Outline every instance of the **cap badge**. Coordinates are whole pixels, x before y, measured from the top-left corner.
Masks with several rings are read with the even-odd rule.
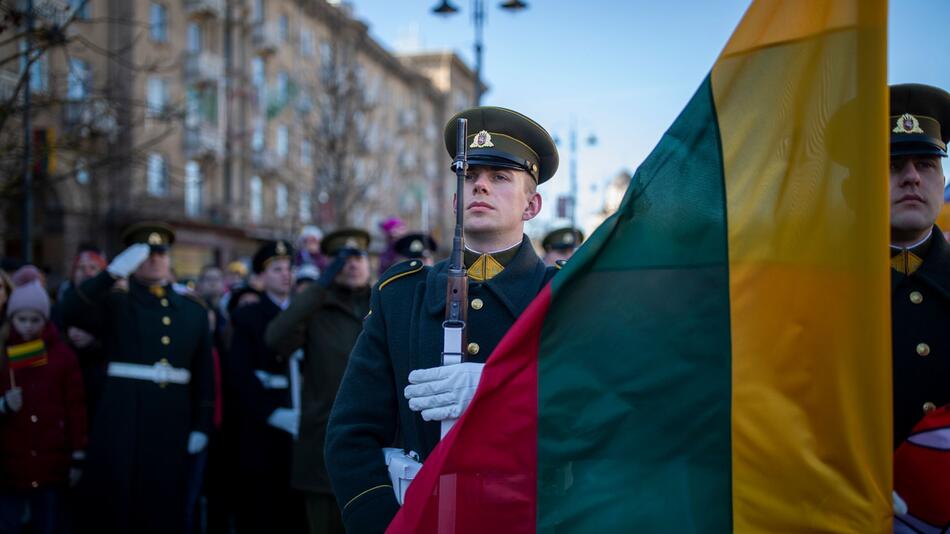
[[[275,251],[277,255],[286,255],[287,253],[287,249],[283,241],[278,241],[275,248]]]
[[[478,148],[495,147],[491,140],[491,134],[485,130],[480,130],[476,135],[471,143],[470,148]]]
[[[345,241],[344,248],[358,249],[359,245],[357,240],[353,238],[350,238]]]
[[[416,253],[421,252],[424,250],[424,246],[421,240],[413,240],[410,244],[409,250]]]
[[[153,232],[148,235],[147,242],[150,245],[163,245],[163,240],[160,234],[156,232]]]
[[[574,234],[572,233],[567,233],[562,236],[562,243],[567,244],[572,244],[574,241]]]
[[[918,119],[913,114],[905,113],[897,119],[896,125],[892,132],[895,133],[903,133],[907,134],[916,133],[924,133],[924,131],[920,128]]]

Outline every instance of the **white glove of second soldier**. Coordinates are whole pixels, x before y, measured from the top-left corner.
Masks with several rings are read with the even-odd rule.
[[[106,270],[114,276],[121,278],[126,278],[132,273],[149,257],[150,251],[149,245],[142,243],[138,243],[130,246],[114,258]]]
[[[410,409],[420,412],[425,421],[441,421],[460,417],[469,404],[474,395],[478,385],[484,364],[467,362],[465,363],[415,370],[410,373],[408,378],[410,385],[406,387],[404,393],[409,402]]]
[[[294,410],[286,408],[279,408],[272,412],[267,421],[271,426],[287,432],[294,438],[298,437],[299,427],[299,413]]]
[[[193,431],[189,434],[189,438],[187,446],[187,450],[189,454],[196,454],[202,451],[208,445],[208,437],[204,432]]]

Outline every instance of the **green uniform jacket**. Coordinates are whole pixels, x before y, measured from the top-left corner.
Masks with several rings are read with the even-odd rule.
[[[925,414],[924,406],[940,407],[950,402],[950,247],[939,228],[935,226],[921,266],[914,272],[907,276],[891,269],[892,293],[893,389],[894,405],[894,448],[898,447],[910,434],[913,428]]]
[[[189,384],[158,384],[152,381],[107,376],[91,431],[86,463],[80,489],[84,499],[81,509],[89,514],[87,526],[93,526],[97,532],[179,532],[184,528],[187,463],[187,442],[190,431],[200,431],[210,436],[214,406],[213,364],[207,310],[192,298],[177,294],[170,285],[164,287],[165,296],[153,295],[147,287],[130,278],[128,291],[113,289],[115,281],[108,272],[103,272],[63,295],[64,321],[90,332],[102,342],[106,361],[152,365],[164,359],[173,367],[190,370]]]
[[[419,454],[423,462],[440,439],[439,422],[424,422],[418,412],[410,411],[404,392],[410,370],[441,366],[447,271],[446,260],[430,268],[415,260],[394,265],[374,288],[371,299],[371,311],[353,351],[330,417],[326,448],[327,467],[348,533],[383,532],[398,509],[381,448],[397,445]],[[470,281],[468,319],[469,361],[484,362],[523,311],[555,273],[557,268],[547,268],[537,256],[528,238],[524,237],[519,250],[502,272],[486,282]]]
[[[370,287],[352,290],[336,285],[327,289],[317,284],[312,284],[305,291],[293,299],[290,306],[270,323],[265,335],[266,344],[280,355],[286,356],[298,348],[305,347],[305,357],[301,368],[302,374],[300,434],[293,447],[291,485],[297,489],[330,495],[331,489],[324,461],[323,452],[328,418],[352,348],[362,329],[363,320],[369,309]]]

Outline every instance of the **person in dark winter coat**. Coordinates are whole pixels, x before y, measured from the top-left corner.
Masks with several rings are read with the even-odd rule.
[[[32,282],[16,289],[11,296],[7,312],[12,327],[7,342],[7,370],[0,381],[3,385],[3,394],[0,398],[0,532],[17,533],[22,529],[21,518],[29,515],[31,532],[58,532],[65,526],[64,491],[78,481],[86,443],[87,425],[82,379],[76,357],[70,348],[61,340],[55,327],[49,320],[49,298],[38,282]]]

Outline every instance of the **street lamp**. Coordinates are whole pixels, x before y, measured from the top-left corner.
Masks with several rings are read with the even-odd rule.
[[[569,136],[569,162],[570,196],[571,201],[570,214],[570,226],[576,228],[577,226],[576,216],[578,200],[577,155],[577,129],[576,122],[573,118],[570,123]],[[583,140],[587,146],[593,146],[597,144],[597,137],[592,132]],[[560,139],[555,138],[555,143],[560,145]]]
[[[482,84],[481,80],[483,41],[483,31],[485,16],[484,0],[472,0],[472,19],[475,31],[474,49],[475,55],[475,79],[474,106],[480,105],[482,93]],[[458,13],[459,9],[448,0],[442,0],[431,10],[434,14],[446,17]],[[501,9],[513,12],[520,11],[527,8],[528,4],[520,0],[507,0],[499,5]]]

